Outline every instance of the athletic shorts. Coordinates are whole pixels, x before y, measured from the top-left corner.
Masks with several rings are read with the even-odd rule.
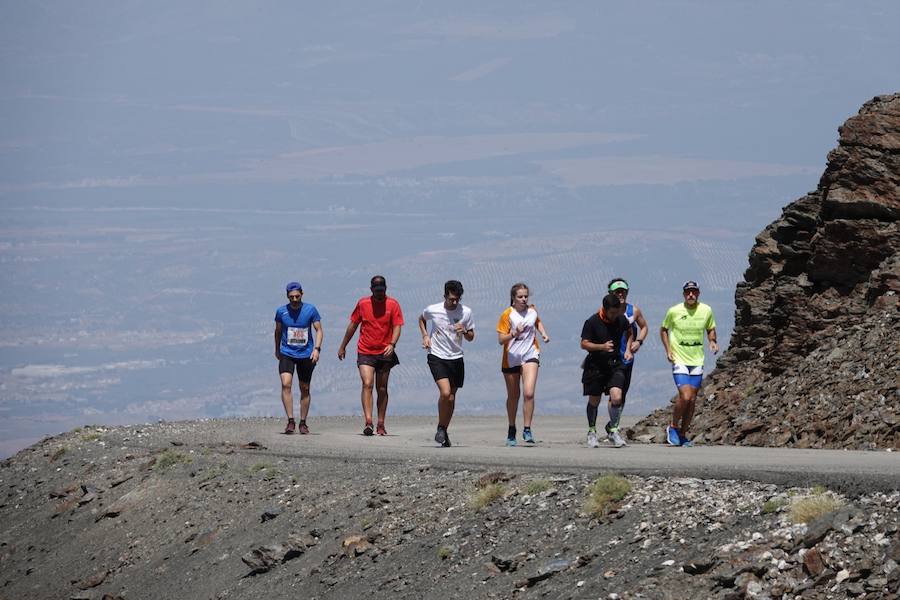
[[[279,374],[287,373],[292,375],[296,369],[298,378],[301,382],[310,383],[313,371],[316,365],[311,358],[296,358],[287,356],[282,354],[279,363]]]
[[[400,363],[396,352],[393,352],[390,356],[386,357],[382,354],[368,354],[358,353],[357,360],[357,366],[365,365],[373,367],[377,373],[388,372]]]
[[[448,379],[451,386],[457,388],[462,388],[464,383],[465,371],[464,362],[463,358],[453,359],[443,359],[435,356],[430,353],[427,356],[427,362],[435,381],[442,379]]]
[[[691,366],[675,363],[672,370],[674,381],[677,387],[684,385],[689,385],[698,389],[701,385],[703,372],[703,366]]]
[[[608,393],[611,388],[623,388],[625,383],[625,374],[623,368],[616,368],[612,370],[603,371],[588,369],[584,370],[582,375],[583,393],[584,396],[600,396]]]
[[[516,365],[518,366],[513,366],[504,368],[500,368],[503,373],[521,373],[521,365]],[[526,363],[537,363],[539,367],[539,358],[530,358],[524,361]]]

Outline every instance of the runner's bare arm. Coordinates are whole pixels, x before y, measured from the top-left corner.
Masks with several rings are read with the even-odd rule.
[[[710,349],[712,350],[714,354],[718,353],[720,349],[717,340],[717,334],[715,326],[707,331],[707,335]]]
[[[583,350],[590,352],[612,352],[615,347],[614,343],[612,340],[602,343],[595,343],[585,339],[582,339],[580,345]]]
[[[384,351],[383,356],[391,356],[394,352],[402,330],[402,325],[394,325],[392,335],[392,340]]]
[[[542,319],[537,319],[536,324],[536,328],[540,334],[544,342],[547,343],[551,340],[548,336],[544,327]]]
[[[670,363],[674,363],[674,356],[671,350],[669,340],[669,333],[667,328],[661,327],[660,330],[660,338],[665,350],[666,355],[667,359]]]
[[[633,331],[631,327],[626,328],[626,340],[625,347],[626,349],[623,355],[624,361],[631,361],[633,358],[633,351],[632,353],[631,348],[633,341]]]
[[[359,324],[351,320],[348,324],[342,341],[339,347],[338,352],[338,359],[343,360],[346,355],[346,347],[350,340],[353,336],[357,329]]]
[[[320,350],[323,344],[324,336],[324,331],[321,325],[320,321],[314,321],[312,325],[315,332],[315,345],[311,357],[312,363],[317,363],[320,355]]]
[[[422,347],[426,349],[430,349],[431,345],[430,337],[427,331],[427,326],[426,321],[421,314],[418,319],[418,324],[421,336],[422,336]]]
[[[642,346],[649,334],[649,327],[640,309],[634,306],[634,311],[635,321],[638,325],[639,330],[636,339],[632,341],[631,346],[632,353],[636,353]]]

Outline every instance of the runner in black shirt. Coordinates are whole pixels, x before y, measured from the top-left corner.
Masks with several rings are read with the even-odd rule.
[[[631,360],[630,346],[633,334],[627,319],[622,314],[623,306],[619,298],[609,293],[603,300],[603,306],[600,310],[585,321],[581,336],[581,348],[589,353],[583,363],[582,383],[584,396],[588,396],[587,411],[588,426],[587,443],[589,447],[598,447],[599,443],[596,431],[596,423],[598,408],[604,394],[609,394],[609,402],[616,406],[622,403],[622,390],[624,383],[624,367],[622,359]],[[619,347],[624,333],[626,340],[626,352],[620,356]],[[617,448],[626,445],[619,434],[612,441]]]

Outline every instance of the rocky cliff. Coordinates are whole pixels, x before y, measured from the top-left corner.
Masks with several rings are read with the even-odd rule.
[[[709,443],[828,448],[900,448],[900,319],[898,315],[900,281],[900,94],[873,98],[839,128],[839,146],[829,153],[827,167],[816,190],[788,205],[779,218],[760,233],[749,256],[749,266],[735,293],[735,328],[729,347],[701,388],[692,432],[698,440]],[[671,411],[667,406],[639,422],[632,435],[650,434],[659,442]]]

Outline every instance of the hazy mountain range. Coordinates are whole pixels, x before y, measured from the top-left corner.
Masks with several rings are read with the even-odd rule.
[[[0,452],[7,455],[45,434],[89,423],[280,413],[271,321],[287,280],[299,279],[323,316],[326,338],[323,362],[315,373],[313,415],[358,412],[358,379],[353,361],[339,364],[334,354],[349,312],[374,273],[383,273],[408,322],[398,350],[403,363],[393,376],[392,411],[423,413],[433,410],[435,393],[414,326],[419,310],[440,298],[444,279],[462,279],[480,337],[467,351],[468,381],[459,398],[460,412],[500,413],[504,395],[494,327],[514,281],[527,281],[550,334],[538,387],[538,410],[578,414],[584,409],[578,381],[579,331],[614,274],[627,277],[651,324],[651,341],[640,355],[628,412],[642,413],[667,401],[673,388],[655,332],[666,308],[680,299],[680,282],[696,278],[719,320],[721,340],[727,340],[733,320],[733,290],[756,234],[786,203],[814,187],[840,123],[870,97],[896,87],[900,48],[894,32],[900,10],[893,2],[759,3],[650,2],[637,5],[514,3],[327,3],[33,3],[0,8],[0,220]]]

